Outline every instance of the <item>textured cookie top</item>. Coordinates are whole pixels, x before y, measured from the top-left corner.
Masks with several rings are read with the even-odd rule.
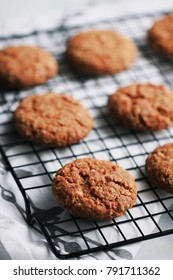
[[[173,13],[168,15],[156,21],[151,28],[148,33],[149,39],[149,46],[158,52],[169,58],[173,57]]]
[[[133,129],[142,131],[147,130],[160,130],[168,127],[172,124],[173,120],[173,93],[171,92],[165,87],[161,85],[145,84],[134,84],[118,89],[114,94],[109,96],[108,105],[111,113],[114,117],[115,121],[119,122],[128,127]]]
[[[58,202],[62,207],[67,208],[69,212],[75,216],[92,220],[100,220],[109,219],[120,216],[129,208],[132,207],[136,199],[137,191],[135,182],[132,176],[128,172],[118,165],[109,161],[93,159],[91,158],[82,158],[84,159],[79,159],[67,164],[59,170],[53,180],[52,185],[53,194],[54,194]]]
[[[68,62],[78,71],[82,73],[92,75],[96,75],[113,74],[124,70],[131,66],[131,64],[135,61],[137,54],[137,50],[134,44],[131,40],[126,38],[122,35],[116,32],[108,30],[88,30],[90,31],[81,32],[76,35],[70,39],[67,46],[66,55]]]
[[[31,46],[26,46],[23,45],[19,46],[11,46],[4,49],[0,50],[0,84],[5,87],[16,88],[24,88],[33,86],[44,83],[48,79],[56,75],[57,71],[58,71],[58,67],[57,63],[55,59],[51,54],[44,50],[40,48]]]
[[[30,96],[25,99],[21,102],[19,106],[16,110],[14,114],[14,121],[19,133],[32,142],[41,144],[46,146],[53,147],[60,147],[77,142],[84,138],[88,134],[92,127],[92,120],[87,110],[83,107],[81,103],[71,97],[60,94],[48,93],[42,95],[38,95]]]
[[[169,143],[155,149],[147,158],[145,168],[146,166],[146,172],[151,181],[155,184],[154,185],[168,192],[169,192],[173,193],[173,143]]]

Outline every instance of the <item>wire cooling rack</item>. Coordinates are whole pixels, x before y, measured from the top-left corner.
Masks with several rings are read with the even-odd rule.
[[[173,89],[173,64],[156,56],[148,49],[146,39],[146,32],[156,18],[162,14],[146,14],[141,16],[131,16],[124,18],[114,19],[65,28],[63,26],[54,30],[42,32],[34,32],[25,36],[16,36],[0,39],[1,48],[11,44],[33,44],[49,50],[58,60],[60,67],[59,75],[45,84],[31,89],[13,92],[1,90],[0,99],[0,150],[23,196],[25,204],[25,216],[29,224],[39,229],[46,239],[55,255],[59,258],[67,258],[102,250],[106,250],[120,246],[148,239],[173,233],[173,207],[172,202],[173,196],[158,189],[149,183],[144,170],[145,160],[148,154],[159,145],[173,141],[173,128],[166,129],[159,132],[151,132],[139,133],[120,126],[115,125],[107,110],[107,97],[119,87],[136,82],[148,82],[165,85]],[[64,210],[58,206],[51,192],[51,180],[57,170],[66,163],[80,157],[94,157],[100,159],[107,159],[118,163],[130,172],[135,178],[138,188],[138,198],[133,208],[128,210],[123,216],[109,221],[85,221],[71,216]],[[32,94],[39,94],[50,91],[69,94],[79,100],[88,109],[94,120],[94,127],[90,134],[81,142],[61,149],[46,149],[28,142],[21,138],[17,133],[11,120],[12,114],[20,99]],[[80,30],[94,27],[117,30],[135,41],[139,51],[139,56],[135,64],[128,70],[115,75],[98,78],[86,78],[73,72],[66,63],[63,56],[67,39]]]

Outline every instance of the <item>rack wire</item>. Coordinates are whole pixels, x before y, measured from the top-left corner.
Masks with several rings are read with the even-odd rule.
[[[116,247],[173,233],[173,209],[172,200],[173,196],[151,185],[146,176],[144,168],[146,156],[159,145],[173,141],[173,127],[157,132],[137,132],[114,124],[112,119],[107,110],[107,97],[119,87],[136,82],[147,82],[163,84],[173,89],[173,64],[154,55],[147,47],[146,33],[153,21],[161,15],[157,13],[100,21],[96,23],[88,23],[81,26],[62,27],[52,30],[32,33],[25,36],[13,36],[0,39],[1,47],[11,44],[33,44],[44,48],[52,52],[59,62],[60,68],[59,74],[44,85],[26,90],[12,92],[1,89],[0,100],[0,150],[14,179],[17,184],[25,202],[25,216],[29,224],[38,229],[43,234],[55,255],[59,258],[64,259],[103,250],[109,250]],[[138,188],[138,195],[137,200],[133,208],[128,210],[123,216],[109,221],[86,221],[71,216],[64,210],[58,206],[51,192],[51,180],[57,170],[66,163],[80,157],[91,157],[110,160],[118,163],[131,173],[135,178]],[[81,142],[61,149],[46,149],[28,142],[19,137],[12,122],[12,114],[20,99],[32,94],[39,94],[50,91],[57,92],[63,92],[71,95],[80,101],[88,109],[94,120],[94,127],[90,134]],[[73,72],[67,64],[63,56],[68,38],[79,31],[87,28],[105,28],[117,30],[135,41],[139,51],[139,55],[135,64],[128,70],[115,75],[98,78],[87,78]],[[164,223],[159,222],[164,218]]]

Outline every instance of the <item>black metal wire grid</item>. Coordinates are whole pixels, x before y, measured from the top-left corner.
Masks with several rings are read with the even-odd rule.
[[[60,66],[60,71],[59,75],[45,84],[31,89],[13,92],[1,90],[0,101],[0,150],[23,196],[25,204],[25,216],[29,224],[41,231],[53,252],[59,258],[68,258],[103,250],[109,250],[116,247],[140,241],[173,233],[173,214],[172,195],[164,192],[151,185],[146,176],[144,168],[146,156],[158,145],[173,141],[173,128],[166,129],[159,132],[153,132],[139,133],[123,127],[115,125],[107,110],[107,97],[119,87],[136,82],[147,82],[163,84],[173,89],[173,64],[156,56],[148,49],[146,39],[146,32],[153,22],[160,14],[147,14],[140,16],[131,16],[123,18],[101,21],[94,24],[90,23],[80,26],[75,26],[66,28],[62,26],[54,30],[42,32],[34,32],[25,36],[14,36],[0,39],[1,47],[11,44],[34,44],[49,50],[56,56]],[[81,157],[91,157],[110,160],[118,163],[131,173],[135,178],[138,188],[138,198],[133,208],[128,210],[123,216],[109,221],[85,221],[71,216],[57,205],[51,192],[51,180],[57,170],[66,163]],[[80,101],[90,112],[94,120],[94,127],[90,134],[81,142],[62,149],[46,149],[28,142],[19,137],[13,125],[11,117],[19,100],[31,94],[39,94],[50,91],[70,94]],[[86,78],[73,72],[66,63],[63,56],[67,39],[80,30],[93,27],[117,30],[134,40],[139,50],[139,56],[135,64],[128,70],[118,74],[101,78]],[[165,221],[160,224],[160,220]]]

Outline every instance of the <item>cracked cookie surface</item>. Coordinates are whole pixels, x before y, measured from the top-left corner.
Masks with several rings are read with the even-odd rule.
[[[159,130],[170,127],[173,121],[173,93],[165,87],[161,85],[147,84],[133,84],[128,86],[118,89],[115,93],[109,96],[108,101],[108,106],[110,112],[114,118],[115,122],[122,124],[126,126],[135,130],[143,131],[150,130]]]
[[[57,74],[58,69],[58,65],[56,59],[48,52],[40,48],[32,46],[21,45],[19,46],[11,46],[0,50],[0,85],[4,87],[11,88],[15,88],[17,89],[31,87],[37,85],[42,84],[49,79],[53,77]]]
[[[74,69],[80,73],[97,76],[101,75],[112,74],[123,71],[131,66],[134,62],[137,56],[137,50],[135,45],[132,40],[129,39],[120,34],[120,33],[109,30],[98,30],[94,30],[84,31],[77,34],[70,39],[67,45],[67,49],[65,54],[68,62]]]
[[[173,35],[173,13],[171,13],[156,21],[155,21],[153,25],[148,32],[148,37],[149,47],[150,47],[156,52],[167,58],[173,58],[173,39],[172,41]]]
[[[125,170],[117,164],[110,161],[103,160],[99,160],[92,158],[81,158],[67,164],[59,170],[57,172],[52,182],[52,190],[55,197],[60,206],[68,209],[69,213],[75,216],[91,220],[108,220],[123,215],[125,211],[133,206],[136,200],[137,190],[135,182],[132,176]]]
[[[150,180],[155,186],[164,190],[168,192],[173,193],[173,143],[168,143],[155,149],[152,153],[148,155],[145,166],[146,172]]]
[[[82,106],[82,104],[73,98],[65,95],[52,93],[47,93],[43,95],[36,95],[30,96],[21,101],[13,116],[14,122],[17,129],[20,134],[29,141],[49,147],[63,147],[67,145],[75,143],[81,140],[88,134],[92,127],[93,123],[88,111]]]

